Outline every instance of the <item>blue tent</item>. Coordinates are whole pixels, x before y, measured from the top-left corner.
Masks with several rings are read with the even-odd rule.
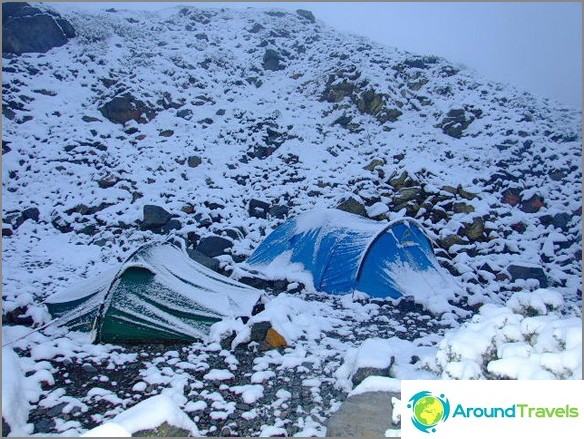
[[[379,222],[338,210],[320,210],[289,219],[270,234],[249,258],[248,264],[259,270],[273,263],[301,263],[312,276],[315,290],[341,295],[357,290],[374,297],[386,297],[397,298],[407,295],[413,296],[423,303],[432,302],[432,296],[439,295],[442,303],[453,296],[457,287],[447,272],[441,268],[436,259],[430,241],[416,220],[405,218],[390,222]]]

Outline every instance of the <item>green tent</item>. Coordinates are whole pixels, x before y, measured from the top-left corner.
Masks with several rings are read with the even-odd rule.
[[[80,286],[50,296],[45,302],[51,315],[74,330],[91,331],[93,342],[141,342],[190,341],[204,339],[211,325],[223,319],[250,316],[262,293],[258,290],[223,276],[195,262],[180,248],[170,243],[144,245],[127,259],[119,270],[110,271]]]

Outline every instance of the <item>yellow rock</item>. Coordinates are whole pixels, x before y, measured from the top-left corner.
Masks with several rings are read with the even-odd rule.
[[[271,348],[275,348],[284,347],[288,346],[286,341],[283,336],[278,333],[275,329],[271,328],[269,329],[268,329],[265,341]]]

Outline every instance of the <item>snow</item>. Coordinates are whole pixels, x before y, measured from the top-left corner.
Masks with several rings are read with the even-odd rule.
[[[29,435],[33,430],[32,424],[27,424],[28,416],[31,407],[28,400],[24,397],[27,385],[27,380],[19,364],[19,359],[15,352],[10,348],[2,348],[2,415],[10,427],[12,435],[17,436]]]
[[[196,425],[176,404],[172,399],[165,395],[156,395],[142,401],[114,417],[112,421],[107,423],[87,432],[89,437],[98,437],[102,435],[109,437],[118,435],[129,436],[139,431],[157,428],[164,423],[186,430],[192,435],[199,436],[199,432]]]
[[[483,379],[488,375],[496,379],[582,379],[582,318],[563,318],[553,311],[563,304],[563,299],[557,292],[547,289],[540,289],[529,293],[518,292],[509,298],[505,306],[492,304],[483,306],[471,321],[445,334],[444,339],[440,342],[436,362],[442,373],[442,379]]]
[[[230,380],[234,378],[235,376],[234,374],[227,370],[212,369],[202,377],[206,380],[216,380],[221,381]]]
[[[131,437],[132,435],[130,432],[120,425],[112,422],[108,422],[99,426],[87,431],[80,436],[83,437]]]
[[[400,380],[394,378],[378,376],[370,376],[366,378],[351,391],[348,395],[349,397],[369,392],[389,392],[393,393],[400,394],[401,390],[401,384]]]
[[[3,110],[2,137],[11,150],[2,155],[2,194],[3,228],[12,232],[2,237],[2,317],[21,307],[34,326],[3,325],[2,411],[15,436],[35,434],[30,411],[62,406],[65,413],[94,411],[96,401],[108,408],[91,415],[104,424],[91,432],[97,436],[130,434],[137,423],[170,418],[194,428],[185,418],[214,424],[202,434],[214,434],[221,423],[253,420],[254,429],[238,435],[323,435],[326,418],[354,388],[350,379],[357,365],[386,364],[389,354],[395,357],[390,379],[582,379],[582,264],[581,114],[504,85],[489,82],[463,69],[449,76],[449,61],[438,59],[424,68],[408,67],[415,55],[339,33],[320,22],[310,26],[292,13],[280,17],[257,11],[217,10],[206,25],[202,10],[183,14],[178,7],[161,13],[68,13],[80,36],[46,53],[3,58],[3,103],[15,108],[13,119]],[[395,188],[388,183],[406,172],[428,195],[415,217],[436,244],[456,235],[477,217],[483,217],[488,230],[483,240],[459,243],[437,252],[440,264],[457,272],[455,286],[443,282],[439,275],[423,279],[406,267],[391,267],[415,304],[409,309],[406,301],[377,301],[358,292],[338,298],[317,292],[311,274],[285,254],[262,270],[266,279],[291,281],[284,293],[266,292],[266,310],[245,323],[235,318],[237,309],[253,307],[252,300],[241,305],[211,299],[205,302],[229,315],[213,327],[210,341],[133,354],[116,345],[92,345],[87,334],[69,331],[50,320],[45,305],[101,291],[137,247],[167,238],[139,227],[145,203],[164,206],[183,226],[170,235],[224,236],[230,230],[241,236],[219,263],[235,279],[250,274],[245,261],[269,233],[287,218],[251,218],[248,211],[251,198],[289,207],[288,218],[306,214],[296,230],[309,232],[325,218],[330,224],[375,231],[409,216],[406,208],[395,204]],[[350,96],[339,103],[322,99],[328,79],[340,72],[359,74],[359,81],[404,113],[394,122],[379,123],[372,114],[363,114]],[[148,123],[112,124],[97,109],[123,89],[158,111]],[[248,340],[252,323],[269,320],[290,346],[264,353]],[[449,110],[464,107],[482,110],[459,140],[446,135],[438,126]],[[387,222],[355,221],[329,211],[350,196],[364,203],[369,216],[387,215]],[[542,194],[546,204],[534,215],[500,201],[507,187],[520,187],[523,198]],[[543,269],[551,287],[542,290],[535,279],[512,281],[506,278],[506,266],[525,263]],[[72,369],[94,366],[99,369],[75,398],[70,392],[76,377],[57,375],[70,360]],[[266,40],[275,50],[292,54],[284,71],[266,72],[261,65]],[[173,255],[158,253],[153,261],[177,268],[159,276],[161,282],[174,285],[172,276],[196,270]],[[86,421],[56,418],[52,436],[88,434]],[[265,144],[269,127],[283,134],[284,142],[268,157],[255,157],[253,147]],[[317,407],[306,411],[291,393],[292,381],[308,392]],[[207,287],[217,281],[231,292],[236,284],[205,270]],[[168,99],[194,113],[189,121],[177,116],[178,109],[156,103]],[[137,377],[125,390],[114,375],[121,370]],[[39,209],[39,220],[16,221],[29,206]],[[349,116],[359,128],[352,131],[334,123],[340,116]],[[474,213],[454,213],[450,206],[463,201]],[[252,365],[238,362],[237,348],[254,357]],[[97,181],[109,176],[121,179],[112,187],[102,188]],[[240,413],[235,404],[253,400],[253,409]],[[374,158],[385,162],[373,172],[364,169]],[[219,344],[230,332],[236,336],[227,350]],[[566,225],[549,224],[557,215],[568,215]],[[193,169],[186,160],[196,154],[203,162]],[[340,393],[336,402],[326,393],[331,385]],[[265,28],[256,34],[249,31],[256,22]],[[170,128],[175,133],[166,139],[158,134]],[[457,187],[476,195],[466,200]],[[73,231],[61,232],[55,227],[65,224]],[[289,37],[268,36],[273,32],[289,33]],[[208,39],[195,38],[187,26]],[[103,83],[106,77],[117,83],[110,87]],[[85,214],[82,206],[100,211]],[[411,84],[426,81],[417,91]],[[279,418],[287,412],[294,421]]]

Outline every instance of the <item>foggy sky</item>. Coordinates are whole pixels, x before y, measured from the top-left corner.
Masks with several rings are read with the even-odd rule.
[[[108,8],[153,10],[183,4],[198,5],[204,7],[249,7],[311,10],[318,19],[339,30],[368,37],[372,40],[417,54],[441,56],[454,63],[464,65],[487,79],[508,83],[541,97],[546,97],[582,110],[582,2],[576,2],[455,2],[278,2],[191,2],[81,3],[77,2],[67,5],[72,8],[104,9]]]

